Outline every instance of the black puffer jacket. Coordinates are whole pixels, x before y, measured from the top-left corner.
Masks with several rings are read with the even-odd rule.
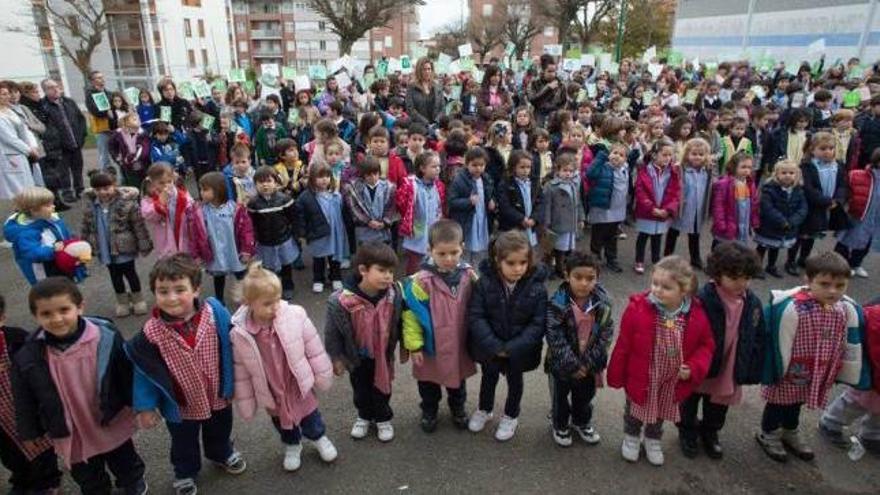
[[[812,162],[803,162],[801,166],[803,181],[803,190],[806,197],[808,208],[808,214],[801,227],[801,234],[811,235],[830,230],[836,231],[847,229],[852,225],[845,210],[845,206],[849,196],[849,189],[845,166],[838,164],[836,178],[835,189],[832,196],[828,197],[823,194],[818,169]],[[827,210],[835,201],[838,206],[831,210]]]
[[[296,200],[295,215],[296,219],[295,226],[295,230],[298,238],[304,238],[310,242],[321,238],[331,234],[331,228],[316,197],[316,193],[311,188],[306,188]]]
[[[475,285],[468,306],[468,350],[474,360],[484,363],[497,359],[497,354],[503,351],[508,355],[506,363],[512,371],[528,371],[536,369],[540,363],[545,329],[547,294],[545,283],[548,274],[543,265],[537,265],[516,284],[512,293],[508,294],[497,267],[487,259],[480,264],[480,276]]]
[[[739,327],[735,354],[734,375],[734,383],[741,385],[751,385],[761,383],[764,361],[766,340],[765,333],[765,324],[761,302],[752,291],[748,290],[743,307]],[[723,362],[726,325],[726,313],[715,284],[711,282],[704,285],[697,294],[702,303],[709,321],[715,343],[715,348],[707,377],[716,377],[719,373]]]
[[[247,206],[254,228],[255,236],[258,243],[267,246],[276,246],[285,242],[293,236],[295,232],[296,213],[294,200],[284,193],[276,192],[268,200],[259,194],[250,200]]]

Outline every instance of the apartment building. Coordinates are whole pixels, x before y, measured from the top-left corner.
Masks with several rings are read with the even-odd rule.
[[[479,17],[484,22],[501,23],[509,16],[514,16],[527,20],[533,15],[534,7],[540,0],[469,0],[470,17]],[[558,33],[550,21],[539,21],[542,23],[540,31],[531,41],[528,55],[540,55],[545,45],[558,43]],[[502,57],[504,53],[504,46],[500,45],[490,52],[489,57]]]
[[[0,11],[5,12],[4,28],[0,30],[0,46],[12,48],[5,53],[4,78],[19,81],[29,81],[37,83],[46,78],[51,77],[63,82],[66,78],[63,61],[57,46],[57,41],[43,5],[43,0],[0,0]]]

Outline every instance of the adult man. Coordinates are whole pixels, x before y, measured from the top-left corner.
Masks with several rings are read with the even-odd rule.
[[[541,76],[531,81],[527,89],[527,99],[533,105],[538,124],[544,126],[549,115],[564,106],[566,102],[565,86],[557,76],[555,59],[550,54],[543,54],[540,58]]]
[[[96,145],[98,153],[98,163],[101,170],[104,170],[112,164],[109,149],[109,144],[112,133],[108,111],[100,111],[95,101],[96,95],[103,93],[108,103],[112,100],[110,92],[106,90],[104,76],[100,71],[92,71],[90,74],[90,85],[85,88],[85,102],[90,118],[89,125],[96,138]]]
[[[52,165],[53,172],[44,178],[49,189],[61,191],[66,202],[74,202],[76,198],[80,196],[84,188],[83,179],[83,166],[82,147],[86,138],[87,130],[85,118],[79,108],[73,100],[63,95],[59,84],[51,79],[45,79],[40,83],[44,94],[42,105],[48,118],[47,127],[52,127],[57,130],[60,137],[60,153],[52,155],[58,157],[58,161]]]

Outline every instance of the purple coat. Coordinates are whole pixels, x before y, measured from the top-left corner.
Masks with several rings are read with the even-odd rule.
[[[713,221],[712,230],[713,235],[719,239],[733,240],[737,239],[738,229],[736,200],[735,195],[735,177],[728,175],[718,180],[712,187],[712,194],[711,209]],[[760,216],[759,208],[759,199],[754,182],[750,176],[747,180],[750,194],[750,225],[752,229],[758,229]]]

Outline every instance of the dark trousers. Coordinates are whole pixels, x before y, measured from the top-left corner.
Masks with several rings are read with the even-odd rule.
[[[71,466],[71,474],[83,494],[90,494],[108,495],[112,493],[112,484],[107,469],[115,476],[117,488],[131,490],[144,476],[145,466],[143,461],[136,451],[133,443],[130,439],[118,447],[106,453],[94,456],[83,462],[78,463]]]
[[[282,265],[282,266],[279,272],[276,272],[276,275],[278,275],[281,281],[282,287],[282,293],[286,295],[289,294],[292,296],[295,290],[295,286],[293,278],[293,264]]]
[[[688,233],[688,247],[691,264],[701,264],[700,241],[699,233]],[[678,229],[670,228],[666,236],[664,251],[664,257],[675,253],[677,241],[681,233]]]
[[[282,443],[289,445],[295,445],[300,443],[302,436],[309,440],[317,440],[324,436],[326,428],[321,415],[318,409],[316,410],[300,420],[300,424],[295,426],[291,429],[282,429],[278,418],[274,416],[271,418],[274,427],[279,432]]]
[[[569,426],[569,422],[578,427],[588,427],[592,418],[592,401],[596,393],[596,380],[594,375],[589,374],[584,378],[579,380],[571,378],[563,380],[555,376],[550,377],[552,417],[554,430],[566,430]]]
[[[124,263],[112,264],[107,265],[114,291],[117,294],[126,294],[125,281],[127,281],[129,288],[132,293],[137,293],[141,292],[141,285],[139,277],[136,271],[135,262],[136,261],[132,260]]]
[[[28,460],[11,438],[6,434],[4,430],[0,428],[0,460],[5,468],[11,472],[9,482],[11,489],[10,493],[30,493],[59,487],[62,475],[57,466],[57,458],[53,449],[49,449],[32,460]]]
[[[171,449],[170,458],[173,466],[176,479],[194,478],[201,469],[201,448],[203,444],[205,457],[216,463],[224,463],[233,453],[232,444],[230,438],[232,427],[233,418],[231,405],[221,410],[213,411],[212,416],[205,420],[184,420],[179,423],[165,422],[171,437]],[[199,436],[201,432],[201,446]]]
[[[479,409],[490,413],[494,408],[495,392],[501,373],[505,375],[508,388],[508,394],[505,403],[504,414],[511,418],[517,418],[520,412],[520,404],[522,399],[524,387],[523,378],[523,372],[518,370],[510,370],[506,363],[492,362],[485,364],[481,364],[482,375],[479,396]]]
[[[425,415],[436,417],[439,408],[439,404],[442,397],[442,386],[432,382],[418,381],[418,389],[421,400],[420,407]],[[458,388],[452,388],[446,387],[447,395],[447,403],[451,411],[463,411],[467,397],[467,393],[465,381],[463,380]]]
[[[802,266],[811,253],[816,240],[812,238],[800,238],[793,247],[788,250],[788,255],[787,264],[793,265],[797,264]]]
[[[659,419],[654,423],[647,424],[631,415],[630,411],[631,407],[631,402],[627,399],[625,403],[624,416],[624,434],[638,437],[644,432],[645,439],[654,439],[658,440],[662,438],[664,420]]]
[[[649,234],[640,232],[637,236],[636,243],[635,263],[644,263],[645,251],[649,238],[650,239],[651,249],[651,257],[652,263],[657,263],[660,259],[661,250],[662,234]]]
[[[764,253],[767,252],[767,259],[766,268],[774,268],[777,262],[779,253],[779,248],[767,247],[758,245],[756,249],[759,258],[763,260]]]
[[[763,431],[768,433],[776,430],[780,428],[791,430],[796,430],[799,425],[799,417],[803,403],[784,405],[766,403],[763,411],[761,427]]]
[[[860,267],[863,261],[869,252],[871,245],[871,241],[869,240],[868,245],[862,249],[851,249],[839,242],[835,246],[834,250],[846,259],[852,269]]]
[[[358,416],[363,419],[375,422],[387,422],[393,418],[393,412],[390,403],[391,394],[385,394],[374,386],[375,360],[362,358],[360,364],[349,372],[350,382],[352,387],[354,404],[358,412]]]
[[[46,187],[55,193],[57,198],[59,193],[68,190],[71,186],[70,170],[66,162],[60,154],[57,155],[53,153],[51,157],[47,156],[40,160],[41,169]]]
[[[71,174],[63,179],[65,188],[70,188],[72,183],[72,188],[77,195],[81,194],[84,189],[83,168],[83,158],[81,149],[74,150],[62,150],[62,160]],[[72,182],[69,177],[72,176]]]
[[[226,281],[226,273],[221,275],[214,275],[213,277],[214,291],[215,297],[222,302],[225,301],[224,297],[225,293]],[[234,272],[234,277],[238,280],[243,280],[246,271]]]
[[[620,222],[613,222],[609,223],[600,223],[591,225],[590,251],[597,256],[602,256],[604,250],[604,258],[607,263],[615,262],[617,258],[617,244]]]
[[[334,260],[329,256],[325,257],[317,257],[313,259],[313,282],[318,283],[323,283],[327,281],[326,276],[327,267],[329,264],[329,276],[331,281],[341,280],[341,275],[340,262]]]
[[[694,393],[679,405],[680,413],[680,421],[677,425],[679,429],[680,435],[695,439],[698,434],[716,433],[724,427],[728,406],[712,403],[709,395]],[[698,420],[698,411],[702,401],[702,420]]]

